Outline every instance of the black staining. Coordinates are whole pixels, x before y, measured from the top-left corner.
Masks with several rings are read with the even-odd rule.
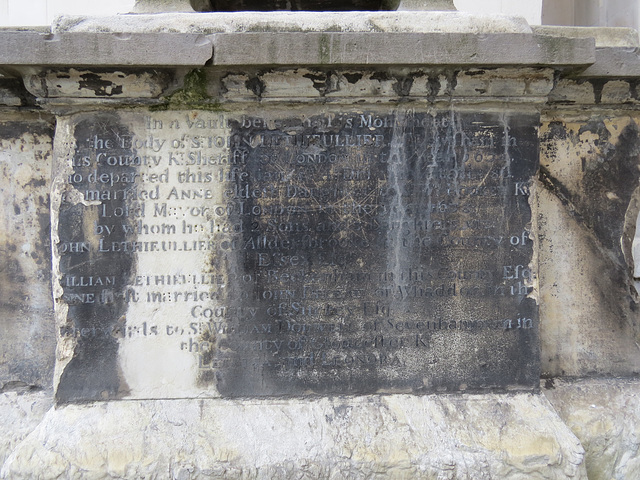
[[[453,95],[457,86],[459,71],[451,71],[446,73],[447,85],[444,94],[451,98]]]
[[[559,69],[555,69],[553,73],[553,79],[552,83],[553,87],[552,86],[552,91],[556,88],[562,76],[562,71]]]
[[[42,187],[46,185],[47,181],[43,178],[33,178],[28,182],[24,185],[26,186],[34,188]]]
[[[629,86],[629,91],[631,96],[633,100],[638,101],[640,100],[639,91],[638,92],[638,87],[640,84],[640,80],[636,79],[630,79],[626,80]]]
[[[313,82],[313,87],[320,92],[321,95],[324,95],[326,88],[326,82],[327,78],[326,74],[315,74],[310,73],[302,76],[309,79]]]
[[[20,215],[21,211],[20,207],[18,206],[20,205],[14,204],[14,214],[19,215]]]
[[[583,216],[573,203],[572,200],[573,196],[571,191],[551,174],[547,167],[541,165],[539,170],[538,179],[543,187],[554,195],[562,204],[570,215],[578,222],[583,222]]]
[[[467,76],[480,76],[485,74],[486,72],[486,70],[468,70],[463,73]]]
[[[326,94],[340,90],[339,89],[339,77],[332,71],[325,72],[309,73],[302,76],[311,80],[312,80],[314,89],[315,88],[323,98]]]
[[[361,73],[343,73],[342,75],[345,77],[350,84],[354,84],[361,80],[363,78],[363,74]]]
[[[254,93],[257,97],[261,97],[265,90],[265,83],[258,77],[253,77],[249,79],[245,82],[246,88]]]
[[[415,79],[411,76],[407,76],[405,77],[399,77],[396,81],[392,86],[393,90],[398,96],[405,97],[409,95]]]
[[[598,275],[589,279],[602,312],[600,321],[621,332],[631,327],[638,336],[633,275],[632,242],[637,211],[629,214],[640,180],[639,162],[640,156],[640,139],[638,126],[632,121],[624,120],[620,122],[593,117],[579,128],[577,133],[558,122],[541,139],[551,159],[558,149],[556,143],[563,142],[568,143],[570,148],[588,152],[580,157],[580,175],[577,179],[577,184],[571,187],[564,185],[554,177],[551,163],[549,168],[541,168],[540,177],[541,183],[565,205],[565,210],[587,234],[584,237],[596,262],[600,266]],[[622,130],[614,142],[613,132],[617,128]]]
[[[229,279],[225,306],[231,313],[213,339],[202,334],[199,339],[217,345],[199,357],[207,367],[199,371],[199,386],[214,385],[222,397],[364,394],[384,392],[454,392],[503,391],[510,388],[533,391],[539,388],[538,306],[520,272],[532,262],[533,245],[529,238],[531,215],[528,186],[537,170],[537,114],[376,112],[365,111],[354,114],[273,119],[269,122],[249,117],[231,123],[232,136],[266,139],[247,148],[246,162],[239,166],[231,190],[242,193],[243,210],[260,214],[231,214],[229,222],[241,225],[238,250],[226,254]],[[453,279],[445,272],[476,271],[475,278]],[[287,132],[288,141],[271,141]]]
[[[118,85],[111,81],[103,79],[101,75],[97,73],[86,73],[81,75],[80,74],[79,88],[84,89],[93,90],[96,96],[111,96],[123,94],[123,85]]]
[[[427,81],[427,98],[430,102],[434,102],[441,89],[441,84],[438,76],[430,76]]]
[[[21,79],[17,78],[12,78],[0,77],[0,88],[5,89],[20,100],[20,106],[25,107],[36,107],[36,97],[27,91]]]
[[[597,136],[597,139],[593,142],[597,147],[603,150],[606,154],[608,149],[613,147],[613,145],[609,145],[609,141],[611,136],[609,131],[603,120],[598,118],[592,118],[578,129],[578,135],[581,135],[586,132],[590,132]]]
[[[381,72],[376,72],[374,73],[370,76],[371,80],[382,81],[388,81],[393,79],[393,78],[388,72],[384,71],[379,71]]]
[[[624,127],[615,144],[610,143],[611,135],[603,119],[594,118],[582,126],[577,133],[569,132],[557,123],[542,140],[546,142],[568,138],[576,145],[580,142],[579,137],[588,131],[597,137],[593,140],[594,152],[589,157],[581,159],[581,169],[585,172],[580,180],[580,190],[576,192],[570,191],[554,178],[548,170],[541,169],[542,184],[548,186],[565,205],[570,207],[568,211],[583,225],[593,232],[602,247],[613,254],[621,264],[625,263],[620,245],[623,232],[625,214],[634,191],[638,187],[640,172],[637,166],[640,155],[640,140],[637,125],[633,122]]]
[[[554,121],[549,123],[548,127],[549,133],[546,138],[552,138],[562,140],[566,139],[568,135],[565,125],[560,121]]]
[[[129,252],[113,251],[108,247],[114,243],[135,241],[132,228],[133,217],[114,217],[115,210],[128,211],[130,201],[119,197],[109,201],[108,210],[101,210],[102,205],[89,205],[62,203],[60,208],[58,234],[61,242],[57,246],[60,257],[61,285],[64,291],[62,300],[68,305],[67,324],[60,327],[58,334],[62,339],[75,342],[73,356],[64,367],[56,393],[56,402],[61,403],[120,398],[127,394],[127,386],[123,382],[118,362],[118,344],[124,333],[127,308],[125,289],[135,268],[135,257]],[[109,184],[95,181],[103,175],[118,174],[131,176],[136,173],[136,167],[127,165],[111,166],[98,160],[98,153],[108,153],[112,155],[135,156],[135,151],[122,140],[131,138],[131,133],[115,114],[89,115],[77,123],[75,130],[76,150],[74,156],[77,165],[73,170],[74,179],[68,188],[74,188],[81,192],[88,190],[101,192],[113,188]],[[98,229],[97,224],[107,224],[112,227],[109,234]],[[86,279],[99,277],[101,281],[88,286]]]
[[[0,249],[0,258],[2,261],[0,264],[0,284],[2,291],[2,298],[0,301],[0,308],[16,314],[27,308],[28,300],[27,290],[25,288],[28,279],[23,270],[19,259],[16,254],[17,250],[16,245],[3,245],[4,248]],[[6,321],[3,317],[2,322]]]
[[[640,156],[640,139],[637,125],[632,122],[624,128],[613,148],[607,148],[603,144],[599,146],[604,158],[595,158],[587,165],[588,173],[583,179],[585,208],[590,218],[594,219],[593,230],[611,252],[620,252],[618,256],[622,262],[622,256],[620,250],[620,238],[622,238],[625,213],[634,191],[638,187],[640,175],[638,167]],[[601,137],[603,142],[608,139]]]
[[[602,95],[603,89],[608,80],[605,79],[590,79],[589,82],[593,86],[594,100],[594,104],[600,104],[602,99]]]
[[[548,390],[555,389],[555,379],[552,377],[548,377],[544,379],[544,388]]]

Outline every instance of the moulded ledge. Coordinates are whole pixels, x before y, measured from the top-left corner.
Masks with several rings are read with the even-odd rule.
[[[275,33],[256,32],[213,34],[214,51],[213,64],[221,66],[242,65],[304,66],[312,65],[426,65],[497,66],[513,65],[562,66],[578,67],[592,64],[595,60],[595,41],[591,38],[567,38],[525,34],[422,33],[291,33],[287,32]]]
[[[46,34],[29,31],[0,31],[0,65],[12,66],[201,66],[213,57],[213,64],[223,66],[248,65],[262,66],[349,65],[428,65],[495,66],[510,65],[560,66],[578,67],[591,65],[595,60],[595,44],[592,38],[568,38],[526,34],[422,33],[398,33],[364,32],[354,33],[284,32],[228,33],[208,35],[173,33],[66,33]]]
[[[212,56],[212,46],[210,41],[205,35],[182,33],[121,33],[46,33],[34,31],[18,31],[0,30],[0,66],[175,66],[203,66]]]

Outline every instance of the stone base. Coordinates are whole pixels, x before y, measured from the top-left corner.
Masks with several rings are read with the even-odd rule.
[[[564,422],[580,440],[586,452],[585,461],[589,480],[623,480],[640,478],[640,380],[604,379],[586,381],[557,381],[546,390],[545,394]]]
[[[44,391],[36,392],[21,392],[13,391],[0,394],[0,464],[4,463],[7,458],[16,447],[20,443],[36,428],[53,404],[52,393]]]
[[[127,401],[67,406],[50,410],[37,428],[13,452],[2,469],[2,478],[20,479],[103,478],[162,478],[183,479],[228,478],[256,479],[309,478],[532,479],[587,478],[583,462],[583,448],[542,395],[516,394],[510,395],[411,396],[407,395],[239,401],[201,400]]]

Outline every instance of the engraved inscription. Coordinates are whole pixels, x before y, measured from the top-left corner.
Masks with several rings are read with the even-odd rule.
[[[81,115],[72,120],[76,143],[59,160],[64,168],[59,227],[60,284],[70,312],[58,335],[75,341],[83,356],[65,369],[58,394],[62,400],[164,396],[244,396],[535,389],[538,377],[537,315],[529,182],[537,167],[537,117],[536,113],[390,110],[314,112],[275,110],[268,113],[221,114],[205,112],[137,113]],[[109,369],[110,383],[80,386],[85,377],[98,374]]]

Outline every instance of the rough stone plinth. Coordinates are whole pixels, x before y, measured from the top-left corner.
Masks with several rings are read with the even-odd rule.
[[[17,446],[21,442],[34,430],[42,420],[45,414],[52,406],[52,397],[50,391],[29,391],[29,389],[20,389],[16,390],[0,393],[0,464],[2,464]]]
[[[585,462],[589,480],[623,480],[640,478],[640,382],[636,379],[609,379],[563,380],[548,381],[545,394],[562,419],[580,440],[586,451]]]
[[[485,479],[586,479],[582,447],[542,396],[520,394],[511,396],[403,396],[283,400],[279,402],[249,400],[239,401],[134,401],[71,406],[50,410],[41,424],[13,453],[3,467],[2,478],[12,479],[167,478],[192,479],[342,478]]]

